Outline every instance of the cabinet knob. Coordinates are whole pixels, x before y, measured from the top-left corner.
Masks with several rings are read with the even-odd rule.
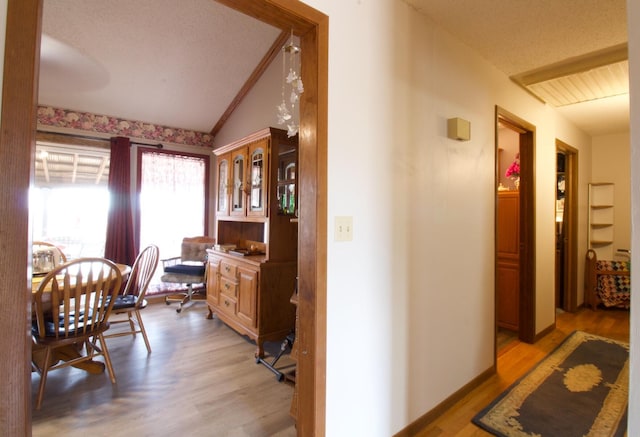
[[[228,301],[225,300],[224,304],[225,302],[225,306],[229,307],[228,306],[230,305]]]
[[[230,289],[230,285],[227,283],[225,283],[225,287],[228,291]]]

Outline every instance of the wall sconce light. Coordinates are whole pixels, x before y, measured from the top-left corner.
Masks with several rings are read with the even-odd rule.
[[[466,141],[470,140],[470,122],[466,120],[459,118],[452,118],[447,120],[447,130],[448,138],[460,141]]]

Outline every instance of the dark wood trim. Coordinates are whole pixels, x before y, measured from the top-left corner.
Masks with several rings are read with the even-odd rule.
[[[571,312],[575,312],[578,308],[578,284],[577,280],[578,274],[578,261],[583,258],[578,256],[578,178],[579,172],[578,165],[579,161],[578,150],[559,140],[556,140],[556,150],[565,153],[565,179],[566,183],[565,198],[565,214],[567,214],[567,218],[564,222],[567,228],[565,232],[566,244],[566,252],[564,258],[564,269],[565,273],[564,278],[565,301],[563,306],[563,310]]]
[[[326,358],[326,256],[327,170],[328,66],[328,17],[303,3],[292,0],[224,0],[219,2],[283,29],[292,29],[300,38],[303,52],[302,67],[305,89],[301,102],[300,157],[299,286],[301,328],[297,338],[301,359],[298,363],[299,398],[298,435],[321,436],[325,434]],[[2,412],[0,416],[3,435],[30,435],[31,410],[29,361],[30,347],[27,316],[30,302],[27,268],[29,244],[27,210],[28,188],[32,173],[32,161],[35,145],[37,87],[42,0],[8,0],[8,9],[2,121],[3,133],[0,139],[0,166],[6,167],[19,163],[0,176],[6,182],[0,192],[7,204],[16,210],[7,209],[7,240],[3,234],[4,249],[0,272],[5,273],[4,288],[0,284],[0,295],[5,303],[0,323],[7,335],[1,342],[4,351],[24,358],[24,367],[0,360],[3,383]],[[23,282],[27,289],[23,295],[16,293],[15,285]],[[25,307],[25,312],[15,312],[10,309]]]
[[[283,30],[262,59],[228,107],[210,132],[213,137],[221,130],[225,123],[235,110],[241,103],[246,96],[259,80],[262,75],[280,52],[290,35],[289,31]]]
[[[517,127],[519,134],[521,171],[520,176],[520,275],[519,314],[519,339],[528,343],[534,342],[536,331],[536,256],[535,245],[536,241],[535,228],[535,126],[523,120],[496,105],[496,131],[498,121]]]
[[[35,152],[35,141],[40,40],[42,0],[8,0],[3,78],[0,147],[0,201],[3,205],[0,235],[2,246],[0,253],[0,298],[2,305],[0,316],[0,330],[4,333],[0,338],[0,348],[3,352],[3,357],[0,361],[0,385],[2,393],[0,400],[0,435],[15,436],[31,436],[31,346],[29,334],[31,308],[30,259],[31,253],[30,244],[28,204],[28,192],[33,173],[33,160]]]
[[[327,318],[326,295],[327,189],[327,135],[328,99],[328,17],[321,15],[315,29],[301,36],[302,53],[314,54],[308,58],[303,57],[302,73],[306,84],[301,106],[300,151],[300,171],[301,179],[300,190],[299,261],[299,274],[302,281],[299,298],[300,319],[303,331],[307,332],[300,351],[307,350],[308,356],[300,364],[301,376],[298,433],[302,436],[325,436],[326,394],[326,322]],[[308,93],[309,88],[314,91]]]
[[[520,252],[520,322],[519,338],[523,341],[530,343],[535,342],[536,326],[536,267],[535,209],[535,145],[534,132],[529,130],[520,136],[521,177],[520,182],[520,239],[521,243]]]
[[[428,412],[424,414],[394,435],[394,437],[409,437],[418,435],[422,431],[426,429],[428,425],[443,415],[447,411],[482,384],[497,373],[497,367],[494,365],[483,372]]]
[[[300,104],[299,158],[300,170],[299,200],[298,281],[300,330],[295,336],[299,348],[296,381],[298,385],[298,404],[297,431],[300,436],[323,436],[325,432],[326,400],[326,311],[327,169],[328,70],[328,16],[298,1],[290,0],[215,0],[236,10],[282,29],[289,29],[300,38],[302,52],[301,67],[305,88]]]
[[[317,26],[327,17],[318,11],[296,0],[214,0],[217,2],[278,28],[290,31],[292,30],[295,35],[300,36],[309,32],[314,32]]]
[[[554,320],[554,323],[553,323],[544,329],[542,330],[534,336],[534,340],[530,343],[536,343],[547,335],[554,331],[556,328],[556,323]]]

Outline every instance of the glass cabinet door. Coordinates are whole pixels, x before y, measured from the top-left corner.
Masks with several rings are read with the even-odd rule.
[[[218,172],[217,195],[217,215],[222,216],[229,215],[229,156],[220,156],[218,159]]]
[[[266,149],[261,142],[250,147],[249,154],[250,159],[248,179],[249,191],[249,202],[247,215],[252,216],[264,216],[266,209],[265,205],[266,199],[266,172],[267,158]]]
[[[281,146],[279,152],[278,157],[277,180],[278,184],[277,191],[278,213],[285,215],[296,215],[297,207],[297,189],[296,185],[297,157],[297,149],[294,145],[286,147]]]
[[[231,199],[231,215],[245,215],[245,186],[244,182],[245,174],[245,156],[243,151],[233,152],[232,159],[232,169],[231,178],[232,182]]]

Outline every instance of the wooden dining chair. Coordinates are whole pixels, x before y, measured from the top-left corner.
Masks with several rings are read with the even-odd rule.
[[[135,338],[136,334],[140,333],[143,337],[148,353],[152,353],[147,334],[143,323],[140,311],[147,306],[145,295],[150,282],[156,270],[159,260],[159,250],[157,246],[153,245],[148,245],[138,256],[135,261],[124,290],[122,294],[117,296],[112,312],[112,316],[126,314],[127,318],[118,318],[109,320],[111,324],[128,323],[130,330],[119,332],[110,331],[109,334],[104,335],[105,338],[116,337],[131,335]]]
[[[80,366],[102,354],[112,383],[117,382],[103,334],[109,327],[108,320],[122,283],[122,275],[115,263],[103,258],[80,258],[57,267],[46,275],[33,295],[33,309],[32,336],[34,353],[32,363],[33,369],[39,373],[41,378],[36,401],[36,410],[41,408],[48,371],[69,366]],[[45,354],[36,354],[43,350]]]

